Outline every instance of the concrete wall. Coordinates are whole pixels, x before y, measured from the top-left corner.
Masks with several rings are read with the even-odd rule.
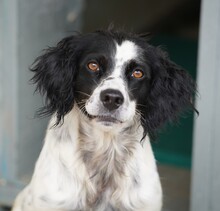
[[[198,70],[197,72],[198,76],[198,84],[199,96],[197,102],[197,108],[201,114],[195,118],[193,161],[192,196],[191,211],[216,211],[220,210],[220,152],[219,154],[220,146],[220,23],[220,0],[215,0],[211,1],[207,0],[203,0],[202,2],[199,47]]]
[[[81,16],[84,0],[68,0],[64,1],[56,0],[1,0],[0,3],[0,204],[10,204],[17,192],[30,179],[33,169],[35,161],[39,153],[41,148],[47,122],[47,119],[38,119],[34,118],[35,111],[42,105],[42,99],[38,94],[33,95],[35,87],[29,83],[29,79],[33,76],[28,69],[36,57],[40,54],[42,49],[53,45],[62,38],[81,28]]]

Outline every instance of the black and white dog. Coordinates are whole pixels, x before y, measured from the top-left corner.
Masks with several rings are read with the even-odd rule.
[[[48,127],[43,148],[36,165],[31,182],[17,197],[13,211],[50,211],[54,210],[71,211],[160,211],[162,206],[162,195],[161,186],[149,139],[167,121],[175,119],[179,113],[188,107],[193,108],[192,101],[195,90],[195,86],[192,79],[185,71],[169,60],[168,56],[160,48],[149,45],[143,37],[137,35],[108,30],[83,35],[79,34],[62,39],[55,47],[47,49],[45,53],[37,59],[32,69],[34,73],[33,81],[37,84],[37,88],[46,98],[46,105],[41,109],[40,114],[47,115],[53,115]]]

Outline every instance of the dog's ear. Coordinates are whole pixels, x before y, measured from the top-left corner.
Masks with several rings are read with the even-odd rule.
[[[155,137],[155,132],[167,121],[171,121],[176,120],[179,114],[185,110],[189,108],[194,109],[193,103],[194,95],[196,92],[196,86],[193,80],[189,74],[184,70],[178,66],[169,59],[167,54],[158,48],[156,48],[155,51],[156,58],[154,64],[152,64],[152,71],[151,86],[147,100],[147,104],[142,123],[144,127],[146,133],[148,133],[151,137]]]
[[[56,47],[50,47],[45,50],[44,54],[38,57],[35,61],[30,69],[36,75],[30,80],[37,84],[36,91],[38,91],[45,96],[45,106],[40,109],[37,114],[41,116],[47,116],[56,113],[57,117],[57,125],[63,119],[64,115],[68,113],[72,108],[74,104],[74,91],[73,93],[74,85],[74,79],[76,72],[76,48],[78,37],[77,35],[65,38],[58,43]]]

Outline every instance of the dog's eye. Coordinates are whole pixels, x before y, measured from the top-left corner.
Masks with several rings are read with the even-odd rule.
[[[87,66],[91,71],[96,72],[100,70],[99,64],[97,62],[93,61],[91,63],[90,61],[87,65]]]
[[[134,70],[132,73],[132,77],[139,79],[143,77],[144,75],[143,71],[138,69]]]

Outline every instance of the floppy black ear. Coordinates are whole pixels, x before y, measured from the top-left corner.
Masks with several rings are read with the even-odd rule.
[[[156,57],[153,65],[152,63],[152,73],[151,86],[147,100],[147,104],[142,124],[143,124],[146,133],[147,133],[152,137],[154,137],[156,131],[168,121],[176,120],[179,114],[185,110],[189,108],[194,109],[193,102],[194,95],[196,91],[196,87],[194,82],[190,75],[184,70],[171,61],[169,59],[166,53],[158,48],[155,53]]]
[[[74,85],[74,78],[76,71],[76,63],[75,52],[77,36],[72,36],[63,39],[58,43],[56,47],[51,47],[45,50],[44,54],[38,57],[35,61],[33,65],[30,69],[35,75],[31,80],[38,85],[37,86],[36,90],[45,96],[45,106],[40,109],[37,113],[38,115],[43,116],[52,115],[50,114],[56,113],[57,117],[57,125],[61,121],[65,114],[67,114],[72,108],[74,104],[74,91],[73,93]]]

